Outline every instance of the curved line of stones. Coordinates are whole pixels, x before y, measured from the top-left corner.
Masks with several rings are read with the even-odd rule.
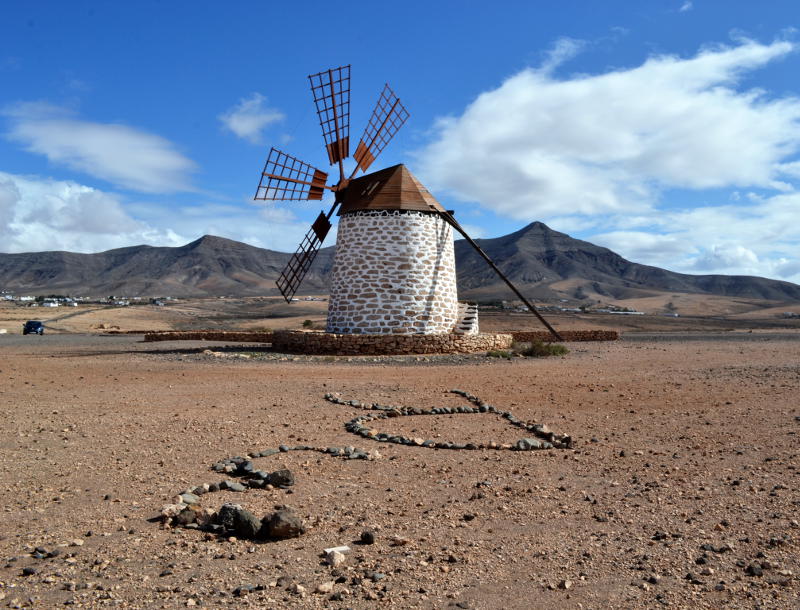
[[[289,470],[283,469],[272,472],[256,469],[252,459],[270,456],[291,451],[313,451],[347,459],[371,459],[372,455],[368,451],[351,446],[343,447],[316,447],[304,445],[291,446],[281,445],[277,448],[271,448],[258,452],[252,452],[244,456],[236,456],[223,459],[212,465],[212,471],[228,474],[231,478],[225,479],[217,483],[208,483],[188,488],[179,494],[179,501],[176,505],[182,504],[186,506],[199,503],[199,495],[226,490],[236,492],[243,492],[248,488],[287,489],[294,484],[294,478]],[[235,480],[240,478],[242,482]]]
[[[377,412],[358,416],[345,424],[345,428],[350,432],[372,440],[427,448],[465,450],[491,449],[525,451],[558,448],[573,448],[573,439],[567,435],[554,433],[544,424],[522,421],[508,411],[503,411],[462,390],[454,389],[449,391],[462,397],[475,406],[419,408],[374,404],[366,405],[354,400],[343,400],[334,394],[328,393],[323,398],[335,404],[370,410]],[[512,425],[523,429],[534,436],[521,439],[515,444],[500,444],[490,441],[483,443],[467,443],[441,442],[379,432],[367,424],[368,422],[405,416],[455,414],[475,414],[478,413],[490,413],[498,415]]]
[[[500,450],[528,451],[558,448],[563,449],[573,448],[573,440],[569,435],[555,433],[543,424],[522,421],[508,411],[503,411],[462,390],[452,389],[451,393],[461,396],[475,406],[419,408],[372,403],[367,405],[355,400],[344,400],[331,393],[325,394],[324,398],[331,403],[371,411],[346,422],[345,429],[352,433],[374,441],[436,449],[463,450],[493,449]],[[290,451],[313,451],[345,459],[372,459],[373,453],[352,446],[340,447],[317,447],[305,445],[290,446],[281,444],[279,447],[223,459],[212,465],[211,470],[242,479],[242,483],[231,478],[215,483],[208,483],[189,488],[178,494],[175,504],[165,507],[161,517],[167,520],[177,518],[180,525],[189,528],[198,528],[203,525],[197,522],[180,523],[180,517],[191,512],[190,507],[199,505],[201,495],[219,491],[243,492],[248,488],[286,489],[294,485],[294,478],[290,471],[285,469],[272,472],[256,469],[252,460]],[[443,442],[413,438],[380,432],[365,424],[374,421],[406,416],[456,414],[472,414],[491,413],[504,418],[507,422],[530,433],[532,437],[521,439],[514,444],[500,444],[490,441],[483,443],[467,443]]]

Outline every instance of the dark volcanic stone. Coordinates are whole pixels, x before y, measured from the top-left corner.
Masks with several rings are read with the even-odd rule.
[[[762,567],[756,563],[750,563],[745,569],[745,574],[752,576],[762,576],[763,572]]]
[[[219,510],[217,519],[220,526],[222,526],[225,530],[229,530],[233,531],[235,529],[236,513],[243,508],[239,505],[225,502]]]
[[[295,481],[293,474],[287,469],[283,469],[271,473],[266,481],[275,487],[285,488],[294,485]]]
[[[238,465],[237,469],[237,473],[245,475],[251,474],[255,469],[254,465],[252,461],[246,461]]]
[[[305,533],[305,528],[300,518],[289,509],[281,509],[270,515],[266,516],[263,520],[263,525],[261,535],[265,537],[283,539],[297,537]]]
[[[360,538],[361,543],[365,544],[370,545],[375,543],[375,533],[370,530],[366,530],[361,533]]]
[[[239,537],[252,539],[257,538],[262,527],[262,521],[250,512],[243,508],[240,508],[234,512],[234,530]]]
[[[187,507],[180,512],[175,518],[176,524],[180,526],[185,526],[196,522],[197,514],[193,509]]]
[[[249,593],[257,588],[252,585],[243,585],[233,590],[232,594],[236,597],[242,597]]]
[[[516,444],[516,448],[522,451],[526,451],[540,448],[542,445],[540,441],[534,438],[524,438],[519,440]]]

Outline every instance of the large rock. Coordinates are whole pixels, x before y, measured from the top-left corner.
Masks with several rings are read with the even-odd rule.
[[[287,469],[283,469],[270,473],[267,479],[268,483],[275,487],[286,488],[294,485],[295,481],[293,474]]]
[[[289,509],[283,509],[264,517],[261,535],[268,538],[283,539],[297,537],[305,533],[305,528],[301,518],[295,514]]]
[[[235,532],[238,537],[253,539],[259,537],[262,526],[262,521],[253,514],[237,504],[226,503],[221,508],[219,512],[218,519],[219,524],[226,530]]]
[[[194,506],[184,508],[175,518],[174,521],[177,526],[185,526],[196,522],[197,518],[198,510],[194,509],[199,507]]]
[[[527,451],[542,448],[542,443],[538,439],[532,438],[524,438],[519,440],[516,444],[516,449],[523,451]]]
[[[232,531],[235,529],[236,515],[238,511],[243,510],[241,505],[230,503],[223,504],[218,513],[218,523],[226,530]]]
[[[262,521],[252,513],[245,509],[241,509],[234,514],[234,530],[239,537],[253,539],[259,537],[262,526]]]

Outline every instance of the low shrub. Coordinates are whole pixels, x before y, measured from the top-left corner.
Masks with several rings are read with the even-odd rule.
[[[535,340],[528,343],[515,343],[512,347],[514,352],[526,357],[538,357],[561,356],[570,352],[566,347],[560,344],[546,343],[540,340]]]
[[[303,321],[302,326],[303,328],[310,329],[314,327],[314,323],[311,319],[307,319]]]
[[[491,350],[487,352],[487,357],[497,358],[501,358],[510,359],[514,356],[510,351],[504,350]]]

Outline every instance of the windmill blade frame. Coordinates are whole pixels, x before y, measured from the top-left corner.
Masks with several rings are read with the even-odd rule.
[[[301,242],[276,281],[277,286],[287,303],[290,303],[317,255],[326,236],[332,226],[327,216],[322,211]]]
[[[330,164],[339,166],[339,180],[335,185],[327,186],[329,174],[274,147],[270,149],[254,199],[259,200],[321,200],[326,189],[335,192],[335,199],[328,213],[321,213],[288,261],[276,283],[286,301],[290,302],[307,273],[332,225],[330,219],[342,200],[350,180],[360,168],[365,171],[385,147],[408,118],[409,114],[387,83],[380,95],[360,141],[358,162],[352,176],[345,178],[343,160],[349,157],[350,113],[350,64],[308,75],[312,94]]]
[[[272,147],[268,155],[254,199],[259,200],[321,200],[325,189],[332,189],[326,185],[329,174],[309,164]]]
[[[350,65],[327,70],[308,76],[329,160],[331,165],[339,163],[341,176],[343,179],[343,170],[342,161],[349,156],[350,100]]]
[[[388,84],[385,84],[362,136],[357,146],[354,156],[357,166],[351,177],[360,169],[365,172],[408,119],[410,115]]]

